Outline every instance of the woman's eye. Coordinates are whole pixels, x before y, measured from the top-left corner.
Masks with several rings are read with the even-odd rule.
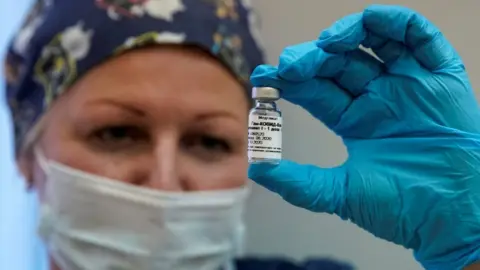
[[[99,130],[94,133],[94,139],[103,146],[110,147],[124,147],[135,144],[140,142],[144,142],[148,137],[145,132],[140,129],[136,127],[126,126],[115,126],[113,127],[103,128]]]
[[[184,140],[184,146],[190,151],[203,158],[210,159],[218,158],[220,154],[221,155],[227,154],[232,151],[230,144],[226,140],[210,136],[202,135],[204,136],[196,136],[188,138]]]
[[[229,147],[228,143],[223,140],[212,137],[207,136],[203,136],[200,140],[201,145],[206,149],[214,151],[222,151],[226,152],[229,151]]]

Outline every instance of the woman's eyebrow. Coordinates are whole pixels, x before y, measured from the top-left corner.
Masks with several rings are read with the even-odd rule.
[[[215,111],[207,112],[199,114],[194,118],[199,121],[206,120],[210,118],[229,118],[233,120],[240,121],[241,121],[240,117],[236,114],[228,110],[217,110]]]
[[[110,99],[97,99],[95,100],[87,101],[85,106],[105,106],[105,105],[109,106],[118,107],[131,113],[135,115],[140,117],[144,117],[146,116],[145,112],[141,110],[134,106],[121,102]]]

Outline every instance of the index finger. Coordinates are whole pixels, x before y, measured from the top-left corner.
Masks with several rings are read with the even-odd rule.
[[[323,31],[317,43],[319,47],[326,51],[333,52],[342,52],[355,49],[360,45],[371,48],[374,51],[386,45],[386,43],[393,41],[402,43],[412,52],[417,61],[429,70],[434,71],[453,66],[463,65],[458,54],[453,47],[436,26],[428,20],[422,15],[406,7],[386,5],[371,5],[361,13],[344,17],[327,30]]]

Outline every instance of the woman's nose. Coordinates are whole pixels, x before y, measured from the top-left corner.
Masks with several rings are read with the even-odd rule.
[[[145,184],[147,187],[158,190],[171,191],[181,191],[185,190],[185,186],[180,178],[179,168],[178,161],[179,163],[180,150],[176,138],[173,136],[165,136],[159,139],[158,139],[153,151],[152,157],[153,161],[149,162],[150,165],[148,178]]]

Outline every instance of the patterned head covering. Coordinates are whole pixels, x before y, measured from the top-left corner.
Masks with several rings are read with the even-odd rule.
[[[263,62],[263,57],[258,39],[258,32],[254,26],[255,18],[249,1],[245,0],[38,0],[27,17],[22,28],[14,39],[8,51],[5,62],[7,99],[13,118],[17,152],[23,144],[27,133],[31,130],[56,98],[93,67],[114,56],[133,49],[154,44],[181,44],[196,45],[214,55],[249,89],[248,78],[253,68]]]

